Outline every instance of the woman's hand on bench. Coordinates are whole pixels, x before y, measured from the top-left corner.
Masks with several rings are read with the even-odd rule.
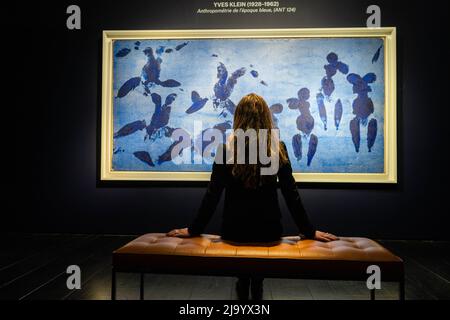
[[[338,240],[340,239],[336,236],[332,234],[323,232],[321,231],[317,231],[316,230],[314,239],[320,241],[325,242],[329,242]]]
[[[188,228],[185,228],[181,229],[175,229],[171,231],[166,234],[168,237],[172,237],[187,238],[191,236],[188,230]]]
[[[338,240],[340,239],[336,236],[332,234],[320,231],[316,231],[314,239],[320,241],[325,242],[329,242]],[[187,238],[191,237],[188,228],[184,228],[182,229],[176,229],[172,230],[166,234],[168,237],[172,237]]]

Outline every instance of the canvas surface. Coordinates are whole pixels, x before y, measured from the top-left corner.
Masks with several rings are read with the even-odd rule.
[[[176,142],[170,136],[174,129],[182,128],[197,142],[204,130],[215,127],[224,130],[232,127],[233,109],[244,95],[254,92],[264,97],[271,108],[282,139],[287,145],[294,172],[329,173],[384,173],[384,142],[385,86],[383,40],[375,38],[305,39],[218,39],[196,40],[115,40],[113,47],[113,111],[114,151],[112,161],[113,171],[144,171],[183,172],[211,171],[211,164],[175,164],[166,153]],[[193,157],[200,151],[186,150]]]

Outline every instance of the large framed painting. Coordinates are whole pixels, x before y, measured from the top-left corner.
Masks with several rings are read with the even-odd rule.
[[[204,138],[209,129],[220,130],[226,137],[232,127],[234,109],[242,97],[253,92],[264,97],[270,107],[275,125],[287,147],[296,180],[300,182],[397,183],[396,105],[396,28],[344,28],[340,29],[268,29],[244,30],[103,31],[103,47],[101,180],[167,180],[200,181],[209,179],[212,161],[201,155],[209,140]],[[192,141],[179,147],[183,139],[173,133],[181,131]]]

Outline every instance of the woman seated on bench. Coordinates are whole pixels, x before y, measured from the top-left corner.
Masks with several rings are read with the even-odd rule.
[[[188,228],[171,230],[167,235],[174,237],[188,237],[200,235],[212,217],[224,189],[226,189],[221,236],[223,240],[240,243],[263,244],[279,241],[282,236],[281,214],[278,201],[277,184],[277,177],[283,195],[290,212],[300,231],[302,237],[326,242],[337,240],[337,236],[316,230],[309,220],[304,208],[295,183],[286,147],[283,142],[272,145],[271,132],[274,127],[272,116],[267,104],[262,97],[255,94],[251,94],[244,97],[236,108],[234,116],[234,134],[239,128],[245,132],[249,129],[253,129],[257,132],[256,139],[259,147],[259,129],[267,129],[267,152],[269,156],[274,149],[279,153],[279,164],[277,173],[270,175],[261,175],[261,169],[270,165],[261,165],[258,152],[256,164],[251,163],[249,154],[252,150],[249,145],[249,139],[245,138],[245,159],[244,164],[238,164],[239,161],[229,161],[225,157],[227,148],[234,143],[234,155],[233,160],[239,159],[237,137],[233,134],[223,147],[223,152],[217,152],[216,160],[213,166],[211,179],[197,215],[193,222]],[[250,284],[253,300],[262,300],[263,288],[263,279],[257,278],[239,278],[236,284],[238,299],[248,300]]]

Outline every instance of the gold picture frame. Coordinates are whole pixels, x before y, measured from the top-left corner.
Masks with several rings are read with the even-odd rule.
[[[101,149],[101,159],[100,180],[105,181],[208,181],[211,173],[203,172],[163,172],[131,171],[114,171],[112,163],[113,151],[113,109],[114,105],[113,88],[113,41],[118,40],[197,39],[233,39],[296,38],[381,38],[384,42],[385,99],[384,116],[384,173],[293,173],[297,182],[344,183],[397,183],[397,114],[396,49],[396,27],[386,27],[382,28],[337,28],[315,29],[238,29],[198,30],[151,30],[129,31],[103,31],[102,98]]]

